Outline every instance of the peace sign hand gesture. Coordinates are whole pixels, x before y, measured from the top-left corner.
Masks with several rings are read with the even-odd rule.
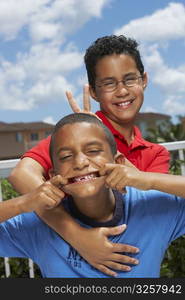
[[[74,113],[86,113],[94,116],[100,120],[98,116],[92,112],[91,111],[90,95],[89,90],[89,85],[87,84],[85,84],[83,88],[83,109],[81,109],[77,103],[77,102],[74,98],[71,92],[70,91],[66,91],[66,95],[70,106],[72,109]]]

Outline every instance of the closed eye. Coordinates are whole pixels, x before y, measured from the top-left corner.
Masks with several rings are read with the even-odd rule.
[[[88,153],[92,154],[96,154],[102,152],[102,150],[98,149],[96,150],[89,150]]]
[[[109,82],[106,82],[101,85],[106,86],[114,85],[116,83],[113,81]]]
[[[61,159],[59,160],[63,161],[68,159],[72,157],[72,155],[67,155],[59,158]]]

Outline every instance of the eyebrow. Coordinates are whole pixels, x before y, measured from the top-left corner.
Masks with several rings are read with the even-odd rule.
[[[103,82],[103,81],[115,79],[115,77],[111,76],[113,77],[107,77],[103,78],[100,80],[99,81],[99,82]],[[125,74],[124,73],[123,77],[127,77],[131,75],[138,75],[134,72],[130,72]]]
[[[95,140],[93,141],[92,141],[84,145],[85,147],[94,146],[102,146],[102,143]],[[71,151],[73,150],[69,147],[60,147],[57,152],[57,154],[58,154],[63,151]]]

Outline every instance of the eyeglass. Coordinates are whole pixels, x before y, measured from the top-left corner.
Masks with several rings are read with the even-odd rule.
[[[134,76],[121,80],[111,79],[96,86],[99,87],[105,92],[109,92],[113,91],[117,89],[119,83],[121,82],[127,87],[132,87],[138,84],[139,83],[139,79],[143,77],[141,76]]]

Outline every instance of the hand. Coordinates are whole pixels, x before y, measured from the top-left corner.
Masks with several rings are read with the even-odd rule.
[[[81,109],[78,105],[76,101],[73,97],[72,93],[68,91],[66,91],[66,94],[69,104],[71,107],[74,113],[86,113],[94,116],[100,120],[101,120],[97,115],[92,112],[91,111],[90,97],[89,90],[89,86],[90,85],[86,84],[83,89],[83,109]]]
[[[112,243],[108,238],[108,236],[113,235],[118,235],[122,233],[126,229],[126,225],[120,225],[122,226],[110,227],[104,227],[87,229],[83,228],[83,232],[78,240],[78,246],[76,243],[75,247],[82,257],[90,264],[95,268],[104,273],[110,276],[117,276],[117,273],[111,269],[122,271],[130,271],[131,267],[123,264],[137,264],[140,262],[136,259],[119,253],[125,252],[132,253],[138,253],[139,249],[135,247],[128,245],[124,244]]]
[[[149,190],[151,187],[149,172],[144,172],[140,171],[136,168],[127,166],[126,165],[116,164],[106,163],[101,169],[100,167],[99,173],[101,176],[105,176],[105,184],[109,187],[113,189],[115,189],[121,192],[123,192],[124,191],[126,186],[130,186],[143,190]]]
[[[35,190],[23,196],[21,204],[22,210],[24,212],[36,211],[40,209],[51,209],[57,206],[61,201],[64,198],[65,194],[61,189],[61,186],[67,184],[67,179],[64,179],[61,175],[57,175],[44,183],[41,185]]]

